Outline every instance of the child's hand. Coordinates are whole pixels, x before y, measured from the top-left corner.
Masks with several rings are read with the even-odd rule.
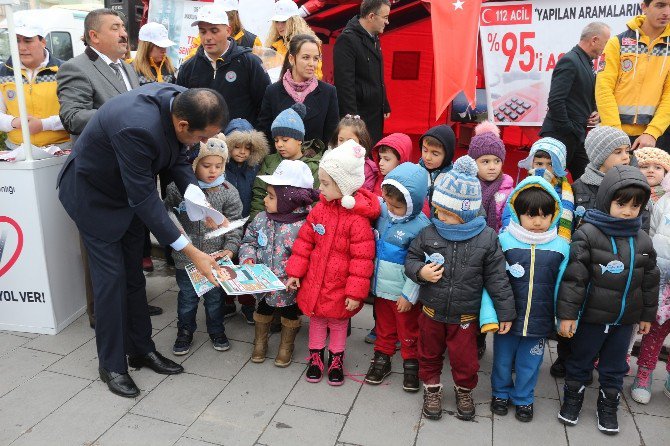
[[[641,322],[640,321],[639,326],[638,334],[645,335],[649,333],[650,332],[651,324],[650,322]]]
[[[558,334],[563,337],[570,338],[573,336],[576,330],[576,320],[562,320],[559,327]]]
[[[406,299],[402,296],[398,298],[397,305],[397,310],[400,314],[401,313],[407,312],[411,310],[413,305]]]
[[[423,266],[419,272],[419,277],[424,280],[428,282],[434,283],[438,282],[441,278],[443,274],[444,270],[443,266],[432,262],[424,266]]]
[[[498,334],[504,335],[505,334],[509,332],[512,326],[512,322],[500,322],[499,327]]]
[[[242,264],[253,265],[255,264],[255,262],[253,258],[248,258],[243,261]]]
[[[220,256],[218,256],[216,257],[217,261],[219,259],[227,256],[230,260],[231,259],[233,258],[233,254],[232,251],[228,250],[224,250],[220,252]]]
[[[360,301],[348,298],[345,299],[345,304],[347,311],[355,311],[360,305]]]
[[[227,218],[224,217],[224,220],[221,225],[217,225],[214,220],[210,217],[206,217],[205,222],[204,222],[206,227],[210,229],[215,230],[220,228],[229,226],[229,222]]]
[[[289,290],[297,290],[300,286],[300,278],[290,277],[289,278],[286,284],[286,289]]]

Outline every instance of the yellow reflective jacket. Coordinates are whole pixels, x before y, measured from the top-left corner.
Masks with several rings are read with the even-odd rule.
[[[670,122],[670,26],[669,24],[663,33],[652,42],[640,29],[646,16],[640,15],[627,22],[628,30],[610,39],[605,46],[605,66],[598,74],[596,80],[596,102],[602,125],[620,128],[631,137],[646,133],[656,138],[664,133]]]

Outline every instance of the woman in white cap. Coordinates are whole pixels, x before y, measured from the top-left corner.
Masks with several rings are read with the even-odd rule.
[[[300,10],[293,0],[280,0],[275,3],[275,9],[274,14],[271,18],[271,24],[265,46],[276,50],[278,55],[283,59],[288,52],[289,42],[294,35],[305,34],[312,35],[318,41],[320,46],[320,41],[304,19],[300,15]],[[322,69],[322,63],[319,61],[316,72],[317,79],[321,80],[323,76]]]
[[[141,26],[138,37],[138,45],[136,57],[133,64],[139,78],[140,85],[144,85],[152,82],[161,82],[174,83],[176,80],[176,71],[171,61],[166,53],[168,48],[176,44],[168,38],[168,31],[162,24],[151,22]]]

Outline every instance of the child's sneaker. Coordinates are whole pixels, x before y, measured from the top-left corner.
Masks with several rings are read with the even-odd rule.
[[[210,337],[212,341],[213,348],[218,351],[226,351],[230,349],[230,344],[228,339],[225,333],[215,335],[211,335]]]
[[[312,383],[316,383],[320,382],[323,376],[324,364],[324,349],[316,350],[310,349],[309,364],[305,376],[306,381]]]
[[[625,374],[625,376],[630,376],[631,369],[630,367],[631,355],[629,354],[626,355],[627,370]]]
[[[599,393],[599,397],[597,403],[597,413],[598,429],[602,432],[608,435],[614,435],[618,433],[619,429],[617,417],[617,413],[620,397],[618,390],[614,389],[604,389],[600,388]]]
[[[328,368],[328,384],[334,386],[341,386],[344,382],[343,358],[344,352],[333,353],[329,349]]]
[[[193,334],[189,330],[183,329],[179,329],[177,335],[173,348],[173,354],[179,356],[185,355],[189,353],[192,343],[193,338]]]
[[[243,305],[242,304],[240,313],[244,318],[246,323],[250,325],[255,325],[254,317],[254,313],[255,309],[253,306]]]
[[[377,334],[376,333],[375,328],[374,328],[370,330],[370,331],[365,337],[364,342],[370,344],[374,344],[377,338]]]
[[[519,421],[524,422],[528,422],[532,421],[533,417],[533,405],[532,403],[528,405],[517,405],[515,409],[515,418]]]
[[[472,389],[468,389],[458,386],[454,386],[455,393],[457,406],[457,418],[468,421],[475,417],[475,405],[472,396]]]
[[[375,351],[373,359],[371,360],[371,364],[364,379],[364,381],[370,384],[375,385],[381,384],[386,377],[391,373],[391,359],[387,354],[377,351]]]
[[[559,421],[565,425],[576,425],[578,421],[584,398],[585,386],[580,383],[571,381],[566,381],[564,388],[563,402],[560,409],[558,416]]]
[[[404,361],[403,366],[404,371],[403,382],[403,389],[408,392],[418,392],[420,388],[420,383],[418,375],[419,371],[419,364],[417,359],[409,359]]]
[[[423,414],[427,419],[438,420],[442,417],[442,392],[443,388],[442,384],[434,385],[424,385],[424,401],[422,411]]]
[[[641,404],[647,404],[650,402],[651,394],[652,377],[653,373],[651,370],[643,367],[639,367],[635,378],[631,387],[631,397],[637,402]]]
[[[667,376],[664,388],[664,393],[669,399],[670,397],[670,371]]]
[[[500,398],[496,397],[492,397],[490,404],[490,408],[491,412],[497,415],[503,416],[507,415],[508,411],[508,407],[510,403],[509,399]]]

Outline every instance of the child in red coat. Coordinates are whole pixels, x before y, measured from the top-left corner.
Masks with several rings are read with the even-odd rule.
[[[293,289],[299,288],[297,300],[300,309],[310,320],[309,339],[310,359],[306,377],[307,382],[319,382],[323,375],[326,338],[330,330],[328,368],[328,381],[330,385],[341,385],[344,381],[343,362],[348,322],[361,308],[362,301],[367,297],[374,266],[375,246],[372,223],[380,214],[380,205],[378,199],[373,193],[361,188],[364,182],[365,149],[350,139],[340,146],[325,154],[319,165],[320,201],[309,214],[299,233],[286,268],[289,277],[287,287]]]

